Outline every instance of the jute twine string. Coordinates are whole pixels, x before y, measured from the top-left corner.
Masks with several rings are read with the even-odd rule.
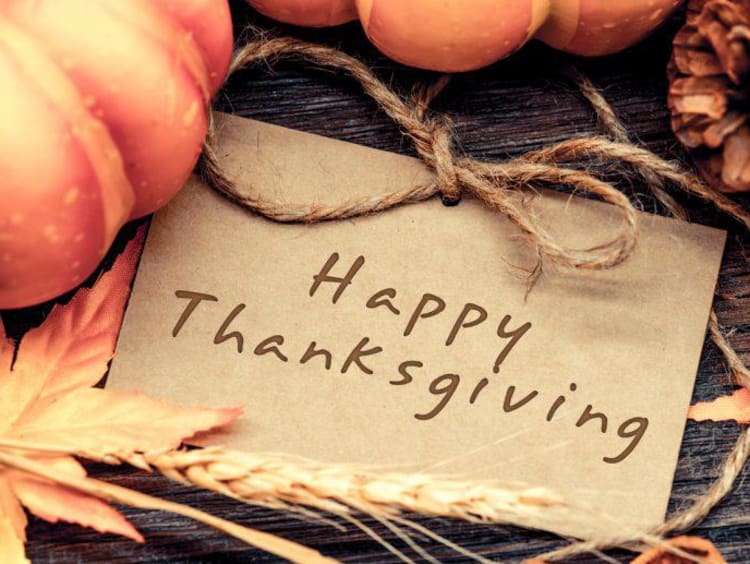
[[[718,504],[731,492],[735,482],[750,456],[750,428],[743,432],[721,468],[719,475],[706,491],[685,509],[669,517],[667,521],[655,529],[652,534],[662,536],[692,528],[706,518],[714,507]],[[622,143],[630,143],[628,132],[611,107],[591,81],[575,69],[566,69],[565,74],[579,86],[581,92],[594,109],[601,125],[612,138]],[[736,383],[750,389],[750,371],[734,349],[721,329],[715,310],[712,308],[709,318],[709,330],[712,340],[723,355]],[[594,552],[610,548],[631,545],[635,539],[623,538],[572,543],[558,550],[542,555],[541,559],[550,561],[564,559],[581,553]],[[646,169],[641,172],[654,196],[673,217],[684,220],[688,218],[685,209],[670,195],[664,191],[664,185],[658,176],[649,179],[652,170]]]
[[[624,194],[613,186],[585,172],[559,166],[542,158],[528,159],[523,157],[499,163],[484,163],[472,158],[457,156],[453,146],[450,123],[447,118],[427,116],[425,109],[430,100],[441,88],[419,90],[410,100],[404,100],[378,79],[366,65],[336,49],[312,44],[291,38],[252,40],[238,51],[230,68],[230,74],[260,61],[269,63],[283,56],[299,58],[320,67],[346,72],[359,82],[363,88],[411,139],[420,158],[436,172],[436,184],[410,187],[387,195],[350,201],[333,206],[315,205],[290,205],[243,194],[223,172],[216,153],[214,131],[209,132],[202,160],[202,169],[208,184],[244,207],[275,221],[306,223],[349,218],[380,212],[399,205],[421,201],[440,194],[448,206],[458,202],[462,194],[469,193],[489,207],[510,219],[537,249],[540,257],[562,267],[578,269],[603,269],[615,266],[629,257],[637,240],[638,218],[635,208]],[[566,185],[578,191],[594,194],[617,207],[623,216],[624,226],[621,232],[609,241],[588,249],[574,249],[560,244],[524,207],[517,197],[521,189],[541,185]]]
[[[750,230],[750,215],[735,201],[706,187],[695,175],[631,142],[627,130],[597,88],[574,68],[564,71],[591,104],[609,137],[593,136],[572,139],[501,162],[485,162],[457,154],[453,144],[451,122],[446,116],[429,115],[429,104],[447,84],[445,76],[430,86],[417,87],[408,99],[403,99],[377,78],[365,64],[337,49],[313,44],[292,38],[265,38],[256,30],[250,30],[256,37],[236,52],[229,75],[261,61],[269,65],[282,57],[295,58],[322,68],[347,73],[357,81],[413,142],[418,155],[436,174],[436,183],[411,187],[385,195],[349,201],[334,205],[300,205],[274,201],[244,193],[222,170],[216,149],[216,133],[211,122],[200,164],[200,171],[209,185],[244,208],[278,222],[310,223],[351,218],[381,212],[397,206],[419,202],[440,195],[446,205],[455,205],[465,193],[474,196],[489,208],[505,215],[537,250],[539,258],[565,268],[597,270],[611,268],[625,261],[634,251],[638,236],[638,215],[629,198],[613,185],[586,172],[560,165],[567,163],[603,164],[627,178],[638,177],[672,216],[686,220],[687,213],[667,190],[668,185],[707,201]],[[587,249],[575,249],[561,245],[535,218],[518,195],[521,190],[542,185],[566,186],[576,191],[593,194],[616,207],[622,215],[624,226],[610,241]],[[652,533],[662,535],[690,528],[700,522],[728,494],[750,455],[750,430],[745,430],[726,460],[715,482],[687,508],[671,517]],[[724,335],[713,309],[708,320],[711,338],[723,355],[736,383],[750,388],[750,371]],[[619,546],[631,546],[642,539],[624,536],[620,538],[574,543],[541,557],[548,560],[557,560],[579,554]]]
[[[568,66],[562,68],[562,73],[572,82],[577,85],[581,93],[590,103],[595,110],[600,123],[611,139],[623,144],[631,144],[628,132],[624,125],[619,119],[612,108],[592,82],[575,67]],[[644,165],[635,167],[645,180],[653,195],[664,207],[670,214],[683,220],[687,220],[687,214],[680,204],[668,193],[664,184],[660,177]]]

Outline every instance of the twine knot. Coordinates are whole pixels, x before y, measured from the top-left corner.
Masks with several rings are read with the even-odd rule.
[[[708,189],[692,175],[645,149],[633,145],[627,138],[625,129],[593,85],[578,73],[569,73],[615,140],[597,136],[572,139],[498,163],[487,162],[457,154],[454,146],[452,123],[448,117],[428,112],[431,102],[448,85],[449,77],[443,76],[433,83],[417,87],[405,100],[376,77],[367,65],[337,49],[318,45],[292,38],[266,39],[256,32],[259,38],[249,42],[236,53],[229,74],[258,62],[264,62],[269,68],[281,56],[297,58],[325,69],[345,72],[352,76],[413,142],[418,156],[436,173],[433,185],[410,186],[386,195],[342,202],[331,206],[316,204],[290,204],[244,193],[224,174],[215,150],[214,130],[211,123],[202,155],[200,167],[207,184],[245,208],[276,221],[307,223],[351,218],[384,211],[395,206],[418,202],[440,195],[445,205],[456,205],[463,196],[470,195],[511,221],[536,251],[538,262],[529,279],[531,285],[541,273],[543,262],[570,269],[597,270],[614,267],[628,258],[636,247],[638,234],[638,215],[628,197],[615,186],[585,170],[570,169],[562,164],[585,160],[587,165],[598,163],[620,173],[626,180],[637,174],[662,204],[676,216],[679,212],[676,203],[663,189],[667,182],[711,202],[750,228],[750,217],[737,203]],[[566,187],[571,191],[591,194],[613,205],[623,217],[622,228],[610,240],[583,249],[567,247],[541,223],[529,207],[529,198],[519,196],[545,186]]]
[[[432,166],[436,172],[437,184],[443,204],[447,206],[455,206],[461,201],[462,187],[459,181],[454,160],[453,143],[449,123],[446,119],[446,123],[433,123],[430,144],[431,153],[430,158]]]
[[[425,117],[432,100],[446,87],[450,79],[449,75],[444,75],[436,81],[430,84],[423,84],[415,86],[409,101],[413,109],[414,124],[404,124],[405,130],[414,140],[416,150],[423,161],[435,170],[437,179],[437,185],[443,204],[447,206],[455,206],[460,202],[462,189],[458,179],[454,157],[452,134],[452,121],[446,116]]]

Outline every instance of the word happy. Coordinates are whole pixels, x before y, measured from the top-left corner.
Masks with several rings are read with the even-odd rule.
[[[245,335],[234,326],[246,306],[241,303],[234,306],[217,329],[213,341],[216,346],[231,342],[238,353],[259,356],[271,355],[281,363],[314,364],[327,371],[335,370],[342,374],[353,373],[375,375],[372,363],[385,350],[367,337],[362,337],[340,358],[328,349],[313,341],[292,353],[283,335],[273,335],[248,343]],[[414,307],[404,310],[395,288],[383,288],[373,293],[363,304],[364,309],[386,311],[403,323],[403,337],[407,339],[424,320],[445,314],[446,301],[434,294],[424,293]],[[426,421],[433,419],[449,406],[457,391],[469,385],[468,404],[473,405],[483,396],[492,379],[486,376],[475,383],[467,383],[458,373],[442,373],[431,379],[426,389],[435,399],[428,410],[413,414],[417,420]],[[366,261],[363,256],[358,256],[346,272],[341,269],[341,275],[332,274],[339,260],[339,253],[333,253],[313,278],[309,290],[310,299],[327,299],[326,294],[330,295],[331,304],[335,306],[354,282]],[[532,323],[514,324],[511,315],[504,315],[496,326],[495,332],[498,338],[498,352],[490,368],[492,373],[499,374],[501,366],[532,327]],[[489,312],[481,306],[473,303],[466,303],[456,318],[450,320],[443,345],[450,347],[460,338],[467,338],[472,328],[489,322]],[[636,449],[648,427],[648,419],[644,417],[632,417],[623,421],[616,430],[616,436],[626,441],[624,447],[612,456],[603,456],[604,463],[615,464],[623,461]],[[219,303],[218,297],[207,293],[177,289],[174,296],[187,302],[172,330],[172,336],[176,339],[192,315],[201,304]],[[500,410],[505,413],[515,412],[530,404],[545,401],[539,390],[528,389],[521,392],[516,385],[507,385],[501,397]],[[406,359],[396,367],[387,383],[394,386],[418,385],[424,364],[419,360]],[[574,424],[578,428],[591,427],[605,434],[613,431],[609,417],[588,403]],[[546,421],[551,422],[568,397],[561,394],[546,406]],[[570,383],[568,389],[571,394],[577,392],[577,383]]]

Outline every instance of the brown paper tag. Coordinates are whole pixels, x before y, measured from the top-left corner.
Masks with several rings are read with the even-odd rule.
[[[553,272],[545,275],[525,302],[527,270],[536,257],[509,221],[468,199],[451,209],[434,200],[359,219],[312,225],[281,225],[249,214],[193,179],[152,225],[109,378],[109,387],[141,390],[183,404],[246,407],[246,415],[221,442],[242,449],[288,453],[331,462],[362,463],[380,468],[423,471],[546,487],[605,509],[623,523],[646,528],[664,518],[725,239],[724,232],[643,214],[638,249],[625,264],[609,271],[585,273]],[[231,116],[220,116],[220,152],[231,177],[265,197],[292,203],[335,203],[363,195],[375,196],[431,180],[431,173],[414,159]],[[605,240],[621,227],[618,213],[609,205],[546,193],[530,205],[565,243],[585,247]],[[607,521],[602,529],[617,533],[620,524]],[[583,536],[591,532],[578,529],[564,531]]]

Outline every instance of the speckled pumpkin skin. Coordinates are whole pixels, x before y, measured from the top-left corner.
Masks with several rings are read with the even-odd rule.
[[[585,56],[598,56],[617,52],[639,41],[663,22],[683,0],[454,0],[438,2],[434,0],[247,0],[251,5],[270,17],[292,24],[317,27],[340,24],[358,18],[371,41],[388,56],[407,65],[446,72],[468,71],[490,64],[511,54],[535,37],[558,49]]]
[[[231,57],[232,31],[227,0],[0,0],[0,235],[0,309],[22,307],[48,300],[75,287],[95,269],[124,222],[150,213],[166,203],[182,186],[196,162],[207,128],[209,100],[222,83]]]

